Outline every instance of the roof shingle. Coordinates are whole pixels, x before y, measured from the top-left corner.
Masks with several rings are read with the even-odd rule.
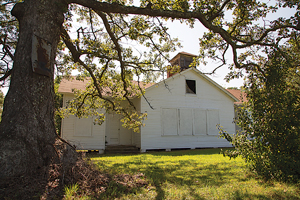
[[[241,104],[243,102],[247,102],[247,98],[245,97],[247,97],[246,93],[241,91],[242,90],[236,89],[225,89],[229,92],[239,100],[239,102],[235,102],[235,104]]]

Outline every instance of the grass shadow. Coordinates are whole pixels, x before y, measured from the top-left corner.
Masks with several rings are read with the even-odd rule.
[[[275,200],[273,199],[279,200],[283,199],[282,200],[286,199],[291,200],[299,200],[300,198],[295,195],[289,194],[281,194],[277,192],[274,192],[274,194],[270,196],[258,194],[254,194],[252,193],[250,194],[246,192],[242,192],[238,190],[237,190],[233,192],[235,193],[234,194],[232,198],[234,200],[254,199],[267,200]]]
[[[98,166],[107,165],[111,173],[122,173],[124,172],[132,174],[142,172],[147,178],[150,184],[154,186],[156,193],[155,199],[165,199],[166,195],[162,185],[166,182],[179,186],[186,185],[192,185],[196,183],[200,185],[207,185],[217,187],[225,183],[226,183],[226,178],[222,176],[234,176],[234,172],[227,172],[230,170],[230,166],[224,167],[222,163],[222,173],[218,166],[213,164],[202,166],[194,166],[197,165],[193,160],[188,160],[180,161],[176,160],[172,161],[172,157],[178,157],[204,155],[218,155],[220,151],[219,149],[198,149],[196,150],[183,151],[185,150],[166,152],[152,152],[139,155],[121,155],[122,159],[126,160],[125,162],[120,162],[114,163],[114,161],[102,160],[98,160]],[[194,192],[192,186],[189,193],[197,199],[203,199],[199,195]],[[103,155],[102,157],[118,158],[120,155]],[[157,160],[149,159],[148,156],[161,159]],[[186,170],[192,166],[192,170]],[[125,159],[130,158],[129,160]]]
[[[98,165],[101,170],[106,170],[112,174],[116,174],[129,173],[127,174],[143,173],[149,184],[154,192],[151,197],[147,196],[147,199],[184,199],[188,198],[197,199],[207,199],[208,195],[215,195],[206,193],[205,188],[208,188],[218,193],[218,188],[223,188],[223,193],[230,196],[230,199],[270,199],[270,195],[282,200],[286,197],[293,199],[299,199],[294,193],[284,194],[279,192],[275,189],[268,194],[264,195],[264,193],[256,194],[252,191],[248,192],[244,191],[245,186],[240,187],[237,185],[247,185],[249,180],[255,180],[254,177],[249,177],[246,172],[246,165],[241,159],[238,161],[226,159],[220,153],[220,149],[198,149],[194,150],[183,150],[168,152],[152,152],[136,155],[106,155],[90,158],[95,158],[94,162]],[[232,180],[237,184],[234,189],[226,188]],[[178,188],[185,191],[180,191],[178,197],[173,198],[172,192],[176,193]],[[126,196],[127,193],[119,191],[118,197]],[[144,195],[143,190],[139,189]]]

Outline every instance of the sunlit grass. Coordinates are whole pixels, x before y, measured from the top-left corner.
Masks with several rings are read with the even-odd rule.
[[[74,184],[76,185],[72,185],[68,187],[66,187],[64,193],[65,193],[64,198],[66,200],[72,200],[73,198],[74,195],[75,197],[77,190],[78,192],[79,187],[78,184]]]
[[[207,149],[203,150],[194,150],[148,153],[136,155],[103,155],[91,156],[91,160],[98,166],[101,171],[111,174],[129,174],[144,173],[149,185],[146,187],[127,194],[122,192],[115,187],[107,190],[103,197],[109,198],[113,196],[121,199],[300,199],[299,189],[299,185],[276,182],[264,182],[263,180],[255,178],[255,176],[249,172],[244,161],[240,158],[234,159],[230,159],[220,154],[218,149]],[[114,191],[113,195],[109,193]]]

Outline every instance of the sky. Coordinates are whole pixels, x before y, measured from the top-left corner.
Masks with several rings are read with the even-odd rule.
[[[182,48],[177,51],[170,54],[171,58],[177,55],[177,53],[181,52],[182,51],[197,55],[199,54],[199,39],[203,34],[206,30],[206,28],[201,25],[200,22],[196,21],[193,29],[189,28],[189,26],[185,24],[181,24],[179,21],[175,21],[166,25],[169,27],[169,32],[172,37],[177,37],[179,40],[182,46]],[[242,78],[240,79],[231,80],[230,82],[226,82],[224,79],[227,74],[228,74],[229,70],[228,71],[228,66],[224,66],[220,68],[212,75],[206,75],[208,76],[213,80],[223,87],[225,88],[232,87],[238,87],[238,88],[243,85],[244,81]],[[204,73],[208,73],[213,71],[212,70],[219,64],[215,63],[208,63],[207,65],[203,65],[197,66],[197,69]],[[227,59],[231,59],[229,56]]]

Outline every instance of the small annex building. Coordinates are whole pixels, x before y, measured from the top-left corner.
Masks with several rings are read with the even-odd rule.
[[[145,126],[140,127],[140,132],[136,133],[130,130],[123,128],[118,114],[106,113],[106,121],[101,125],[94,125],[92,118],[79,118],[72,116],[63,119],[61,128],[62,138],[77,146],[78,149],[93,150],[98,150],[103,151],[107,146],[114,145],[130,145],[138,147],[142,153],[148,150],[161,149],[168,150],[182,148],[191,148],[189,149],[203,148],[232,147],[227,140],[219,138],[218,133],[217,124],[219,124],[229,133],[235,133],[235,124],[232,122],[235,116],[234,107],[234,103],[238,101],[236,97],[205,75],[195,68],[183,69],[191,64],[193,55],[183,52],[181,52],[171,60],[181,67],[183,71],[173,75],[168,73],[168,78],[156,84],[150,84],[145,86],[145,98],[132,97],[132,101],[140,113],[147,113],[147,118],[144,122]],[[84,89],[88,81],[68,80],[62,80],[58,91],[63,95],[63,106],[66,106],[68,101],[75,97],[71,89]]]

